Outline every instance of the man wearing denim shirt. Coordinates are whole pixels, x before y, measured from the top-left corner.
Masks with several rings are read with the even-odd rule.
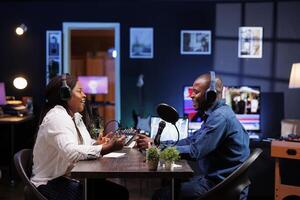
[[[232,110],[225,102],[222,98],[223,85],[221,80],[218,76],[214,81],[216,93],[216,99],[209,103],[205,96],[206,92],[211,86],[211,74],[205,74],[198,77],[193,84],[193,91],[191,95],[193,102],[193,107],[199,112],[203,122],[201,128],[188,137],[179,141],[176,146],[180,153],[186,155],[186,154],[197,161],[197,170],[202,174],[195,176],[188,181],[181,184],[181,197],[184,199],[192,199],[200,197],[225,178],[241,165],[248,157],[250,152],[249,147],[249,139],[248,134],[238,120]],[[170,189],[163,188],[156,192],[152,199],[170,199]],[[152,139],[141,135],[137,141],[137,148],[147,148],[146,144],[153,141]],[[247,198],[247,191],[245,190],[241,195],[241,199]]]

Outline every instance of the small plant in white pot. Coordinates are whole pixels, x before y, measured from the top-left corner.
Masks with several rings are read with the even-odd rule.
[[[160,157],[160,150],[155,146],[153,146],[148,149],[147,150],[146,157],[148,165],[149,170],[154,171],[156,171],[158,166],[158,164]]]
[[[165,164],[165,168],[169,170],[171,169],[172,165],[174,162],[175,161],[179,160],[180,158],[180,154],[178,150],[174,147],[168,147],[162,151],[160,155],[160,157],[163,161],[164,159]]]

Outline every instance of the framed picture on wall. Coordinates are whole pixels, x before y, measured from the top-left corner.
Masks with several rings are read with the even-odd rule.
[[[243,58],[262,58],[262,54],[263,42],[262,44],[263,36],[263,28],[261,27],[240,27],[239,29],[239,33],[238,52],[238,57]]]
[[[130,28],[130,58],[140,58],[149,59],[153,58],[153,28]]]
[[[182,30],[181,33],[181,39],[180,43],[181,45],[180,50],[181,48],[181,54],[186,55],[207,55],[211,54],[211,31],[207,30]]]
[[[49,81],[49,80],[57,75],[62,73],[62,47],[62,36],[61,31],[53,30],[48,30],[50,31],[46,31],[46,85]]]

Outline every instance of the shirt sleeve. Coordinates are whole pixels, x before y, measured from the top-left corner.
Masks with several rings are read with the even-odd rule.
[[[92,156],[101,157],[100,153],[102,149],[102,145],[78,145],[78,135],[74,124],[72,120],[68,120],[65,116],[57,115],[59,116],[52,117],[47,123],[47,129],[49,141],[54,147],[58,149],[62,156],[66,157],[66,159],[73,163],[80,160],[84,160]]]
[[[193,158],[199,159],[208,154],[214,150],[215,150],[218,145],[222,140],[222,139],[225,135],[224,134],[226,127],[226,120],[223,115],[219,114],[212,114],[207,120],[205,124],[203,124],[204,127],[200,130],[196,132],[193,138],[188,141],[191,143],[186,143],[180,146],[177,145],[176,147],[180,152],[181,153],[188,153]]]

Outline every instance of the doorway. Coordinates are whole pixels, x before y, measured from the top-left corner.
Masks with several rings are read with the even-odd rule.
[[[101,104],[98,104],[100,115],[104,118],[104,122],[112,120],[120,121],[121,116],[120,112],[121,108],[120,89],[120,23],[101,23],[67,22],[63,24],[63,73],[70,73],[75,76],[104,76],[108,78],[108,94],[87,95],[90,100],[94,99]]]

